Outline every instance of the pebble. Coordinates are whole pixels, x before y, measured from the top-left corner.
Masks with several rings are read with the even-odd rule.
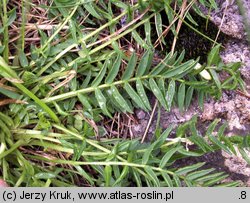
[[[138,110],[136,113],[137,118],[140,120],[144,119],[146,117],[146,113],[142,110]]]

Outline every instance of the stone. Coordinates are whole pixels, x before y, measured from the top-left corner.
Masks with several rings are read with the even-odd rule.
[[[247,20],[244,21],[242,16],[240,14],[239,7],[238,9],[237,1],[228,0],[216,0],[218,6],[218,10],[212,10],[210,14],[209,15],[210,20],[221,29],[222,32],[234,38],[242,39],[246,37],[245,27],[245,23],[249,24],[250,20],[250,1],[248,0],[237,0],[240,2],[242,2],[242,6],[243,5],[246,12],[245,13]],[[204,12],[204,14],[208,15],[209,11],[208,9],[203,7],[204,6],[200,6],[202,11]],[[223,18],[224,15],[224,20]]]

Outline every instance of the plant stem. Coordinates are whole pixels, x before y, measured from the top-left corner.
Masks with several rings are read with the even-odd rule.
[[[128,81],[124,80],[117,81],[111,84],[103,84],[97,87],[90,87],[74,91],[73,91],[66,93],[55,96],[42,99],[43,102],[46,103],[50,103],[54,101],[58,101],[67,99],[73,97],[74,97],[81,93],[87,93],[95,91],[95,89],[99,88],[100,89],[108,88],[114,85],[114,86],[121,85],[127,82],[131,82],[135,81],[139,79],[140,80],[147,79],[151,77],[153,77],[148,75],[146,76],[140,77],[136,77],[129,80]]]
[[[18,140],[17,142],[13,144],[9,150],[7,150],[0,154],[0,160],[5,157],[9,154],[13,152],[15,150],[21,146],[28,143],[27,142],[27,141],[22,140]]]
[[[4,48],[3,57],[7,64],[9,63],[9,34],[7,22],[8,22],[7,9],[7,0],[2,0],[3,13],[2,18],[2,22],[4,29],[4,35],[3,40]]]
[[[99,166],[104,166],[111,165],[116,166],[129,166],[135,168],[146,168],[148,167],[155,171],[168,173],[168,174],[172,175],[176,174],[174,172],[162,169],[162,168],[150,166],[149,165],[132,163],[126,162],[107,161],[93,162],[92,162],[72,161],[59,159],[50,159],[43,157],[31,155],[27,155],[28,157],[39,160],[52,162],[54,163],[63,164],[67,164],[75,166],[77,165],[81,166],[79,165],[94,166],[92,165]]]

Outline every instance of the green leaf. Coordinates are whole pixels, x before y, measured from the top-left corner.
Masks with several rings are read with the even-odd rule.
[[[64,116],[69,116],[69,114],[61,109],[61,106],[57,104],[57,103],[53,101],[53,103],[55,107],[58,114]]]
[[[199,146],[201,150],[202,149],[205,152],[210,151],[214,151],[212,147],[208,144],[207,143],[202,136],[199,135],[196,128],[195,129],[195,124],[193,123],[191,123],[190,128],[192,134],[193,135],[188,138],[191,142],[192,142]]]
[[[92,112],[92,107],[88,100],[88,98],[84,95],[79,93],[78,95],[77,95],[79,100],[82,104],[87,110],[87,111]]]
[[[163,70],[164,69],[167,67],[168,67],[168,62],[171,57],[171,53],[168,53],[162,61],[155,67],[153,69],[150,73],[150,75],[154,75],[152,76],[160,74]]]
[[[106,99],[102,93],[100,89],[96,88],[98,89],[95,89],[95,96],[101,109],[105,115],[109,116],[111,119],[112,117],[108,110],[107,109],[106,103]]]
[[[206,136],[208,136],[212,134],[220,120],[219,119],[215,119],[208,127],[206,132]]]
[[[183,50],[179,56],[175,61],[173,65],[174,66],[180,65],[182,62],[185,56],[185,50]]]
[[[2,54],[3,50],[4,52],[5,46],[1,46],[0,44],[0,54]],[[1,27],[0,29],[0,34],[1,32]]]
[[[187,91],[186,94],[185,105],[185,109],[189,109],[187,108],[190,106],[193,96],[194,88],[191,86],[190,86]]]
[[[83,5],[86,10],[93,16],[96,18],[101,20],[102,18],[97,12],[94,7],[93,4],[93,2],[87,2],[89,3],[84,3]]]
[[[151,110],[151,106],[149,102],[148,98],[146,94],[143,86],[141,80],[136,80],[136,88],[139,95],[143,103],[146,107],[147,109]]]
[[[154,148],[158,149],[159,148],[166,142],[166,140],[170,133],[173,129],[174,126],[172,125],[170,125],[160,136],[155,142],[156,142],[156,144]]]
[[[1,135],[2,135],[6,134],[9,138],[11,135],[11,133],[9,128],[1,119],[0,122]],[[5,155],[3,154],[7,151],[3,149],[5,148],[5,146],[2,150],[0,147],[1,151],[0,156],[1,160]],[[2,147],[2,143],[0,146]]]
[[[10,98],[15,99],[19,99],[23,97],[21,95],[7,89],[1,88],[0,86],[0,93]]]
[[[223,144],[221,144],[223,143],[219,141],[216,137],[211,134],[209,135],[208,136],[210,141],[216,145],[221,149],[222,149],[228,153],[231,154],[231,152],[228,148],[228,147]]]
[[[122,77],[122,80],[127,80],[131,78],[134,72],[137,60],[137,56],[135,52],[134,51],[129,61],[125,71]]]
[[[71,19],[70,21],[69,19],[69,25],[70,29],[69,29],[71,33],[72,37],[73,38],[75,43],[78,43],[76,31],[76,26],[75,21]]]
[[[173,55],[170,51],[170,58],[168,62],[169,67],[174,68],[174,65],[176,61],[177,53],[176,51]]]
[[[158,38],[161,37],[162,33],[162,19],[161,14],[157,12],[155,15],[155,24]],[[165,43],[164,38],[162,36],[161,41],[164,45]]]
[[[220,47],[221,45],[219,44],[217,45],[212,49],[208,55],[207,64],[207,66],[217,65],[220,61],[220,57],[219,53]]]
[[[226,182],[218,184],[219,185],[215,185],[215,187],[237,187],[243,184],[242,183],[241,181],[233,181],[235,182],[230,182],[226,183]]]
[[[173,100],[175,93],[175,81],[173,80],[171,80],[169,84],[167,93],[166,94],[166,100],[168,108],[168,111],[172,110],[171,109],[171,105],[172,107]]]
[[[137,187],[142,187],[142,182],[139,174],[136,170],[132,170],[132,173],[137,185]]]
[[[182,147],[183,148],[181,148],[177,151],[181,154],[186,156],[187,157],[199,157],[203,155],[203,153],[199,153],[194,151],[187,150]]]
[[[168,187],[173,187],[173,184],[171,179],[169,175],[163,171],[161,171],[161,174],[165,182],[167,183]]]
[[[186,16],[189,21],[196,26],[199,26],[197,22],[193,19],[192,15],[188,12]]]
[[[2,121],[6,123],[6,125],[10,126],[14,125],[14,121],[8,116],[1,112],[0,113],[0,119],[2,119]]]
[[[147,178],[145,180],[147,187],[154,187],[154,183],[152,182],[150,176],[149,178],[148,173],[145,177]]]
[[[218,93],[219,97],[221,94],[221,83],[219,78],[215,70],[211,69],[209,69],[210,74],[211,74],[214,81],[219,90]]]
[[[144,153],[142,157],[142,164],[145,165],[146,165],[151,155],[153,150],[154,150],[155,146],[157,143],[158,142],[155,142],[149,146]]]
[[[113,82],[119,71],[122,59],[120,54],[119,54],[116,59],[107,77],[106,78],[105,83],[109,84]]]
[[[149,67],[150,68],[152,61],[152,53],[149,49],[148,51],[146,51],[142,57],[137,69],[136,76],[137,77],[139,77],[143,75],[146,71],[146,69],[147,71]]]
[[[18,80],[18,77],[15,71],[5,62],[4,58],[0,56],[0,75],[1,73],[4,78],[5,76],[11,78],[17,78]]]
[[[178,74],[179,75],[175,77],[178,78],[180,78],[178,79],[185,77],[188,73],[190,76],[191,72],[193,72],[195,67],[199,60],[199,57],[197,60],[190,64],[190,66],[189,66],[181,72]]]
[[[218,9],[218,8],[217,4],[215,0],[209,0],[210,3],[214,9]]]
[[[174,172],[178,175],[183,175],[195,170],[196,170],[201,167],[205,165],[205,162],[201,163],[199,163],[189,166],[184,167],[179,169],[176,171]]]
[[[172,68],[168,70],[162,74],[163,77],[168,78],[177,77],[178,75],[182,75],[181,74],[186,72],[187,71],[192,69],[196,63],[195,61],[191,60],[189,61],[188,61],[174,68]]]
[[[114,98],[121,107],[122,112],[126,112],[133,113],[133,111],[127,103],[126,101],[119,92],[117,88],[115,86],[111,86],[111,90],[112,94],[114,97]]]
[[[58,123],[60,122],[57,116],[51,108],[50,108],[41,100],[32,92],[29,90],[23,85],[19,83],[11,82],[26,95],[35,101],[44,111],[48,113],[53,120]],[[0,57],[0,73],[3,77],[7,76],[9,78],[13,78],[19,80],[20,80],[17,76],[17,74],[9,67],[1,56]]]
[[[145,49],[149,49],[149,47],[141,37],[136,30],[133,30],[132,32],[132,36],[139,45]]]
[[[157,84],[153,78],[150,78],[149,81],[150,88],[151,90],[154,94],[161,104],[165,109],[168,109],[168,107],[166,103],[166,101],[161,91],[157,85]]]
[[[207,169],[194,172],[191,173],[186,176],[186,178],[190,180],[194,180],[198,178],[202,177],[210,173],[216,169],[211,168],[213,169]]]
[[[111,2],[118,7],[124,9],[124,8],[129,9],[128,7],[130,7],[128,5],[119,0],[112,0]]]
[[[184,123],[179,125],[176,130],[176,136],[179,137],[184,137],[188,128],[189,128],[190,124],[192,121],[193,120],[190,120]]]
[[[151,167],[145,167],[145,170],[147,174],[148,174],[150,178],[153,182],[156,187],[160,187],[160,183],[158,178],[157,177],[157,176],[153,170],[152,171]]]
[[[98,86],[101,82],[103,79],[105,75],[107,70],[107,66],[110,65],[110,61],[108,60],[106,60],[101,70],[92,83],[91,86]]]
[[[113,165],[113,167],[114,179],[117,180],[121,175],[120,169],[118,165]],[[119,186],[120,184],[118,181],[116,185],[116,183],[112,184],[112,187],[115,185]]]
[[[219,173],[215,173],[204,176],[200,178],[196,179],[196,182],[203,182],[212,180],[218,177],[219,177],[225,173],[223,172],[217,172]]]
[[[107,187],[112,186],[110,184],[112,171],[112,167],[110,165],[106,165],[104,171],[105,186]]]
[[[229,176],[226,174],[221,176],[220,176],[216,178],[211,179],[213,180],[208,181],[203,184],[204,187],[209,187],[215,184],[219,183],[223,180],[227,178]]]
[[[208,82],[206,81],[185,81],[184,83],[187,85],[191,86],[195,88],[204,88],[205,90],[205,85],[207,87]]]
[[[185,93],[185,84],[183,83],[181,83],[178,90],[178,106],[180,110],[180,112],[183,112],[184,110]]]
[[[175,183],[175,187],[181,187],[182,185],[180,179],[177,175],[174,174],[173,177]]]
[[[48,179],[55,178],[57,175],[53,173],[40,172],[40,173],[35,174],[34,178],[39,179]]]
[[[125,83],[124,88],[130,97],[138,106],[139,107],[144,110],[146,111],[148,110],[143,103],[142,99],[139,97],[139,96],[131,86],[129,83]]]
[[[86,88],[88,85],[90,81],[92,76],[92,72],[90,71],[86,71],[86,77],[83,82],[82,84],[82,88]]]
[[[160,78],[157,80],[157,84],[162,94],[165,95],[165,91],[166,91],[165,85],[166,81],[162,78]]]
[[[230,141],[229,137],[224,136],[220,137],[218,134],[219,139],[224,142],[224,144],[227,148],[228,146],[228,148],[235,156],[237,153],[235,149],[234,144]],[[218,133],[219,135],[219,132]]]
[[[193,185],[192,181],[185,179],[184,180],[187,187],[194,187],[194,183]]]
[[[213,150],[214,149],[205,142],[203,138],[197,135],[198,136],[191,135],[193,136],[189,137],[189,140],[194,143],[198,146],[199,146],[199,148],[205,152],[215,151]]]
[[[0,34],[3,33],[4,29],[4,27],[0,26]],[[0,52],[1,54],[4,48],[4,46],[0,46]]]
[[[78,54],[80,57],[80,58],[91,61],[90,53],[88,52],[90,52],[87,48],[85,42],[82,41],[80,44],[81,48],[78,52]]]
[[[170,159],[181,147],[180,146],[178,147],[173,148],[169,150],[168,150],[161,160],[160,164],[159,165],[160,168],[164,168]]]
[[[204,91],[200,90],[199,92],[198,90],[198,103],[200,108],[203,109],[204,107],[204,93],[205,95]]]
[[[129,171],[129,167],[128,166],[124,166],[123,170],[122,171],[120,177],[119,175],[119,179],[118,177],[117,179],[113,185],[114,187],[116,185],[124,179],[127,175]]]
[[[22,79],[25,83],[27,85],[35,83],[33,82],[36,81],[38,80],[38,77],[33,73],[28,71],[24,71],[23,76],[22,74]]]
[[[249,166],[250,166],[250,158],[246,151],[248,150],[246,149],[239,148],[240,153]]]
[[[29,64],[26,56],[24,52],[22,51],[20,51],[19,55],[19,59],[21,67],[25,68],[28,67]]]
[[[151,24],[149,20],[147,20],[144,24],[145,35],[148,46],[149,44],[151,48],[152,47],[153,47],[151,40]]]
[[[8,12],[8,20],[6,25],[3,26],[9,26],[13,23],[16,18],[16,8],[12,9],[12,10]]]
[[[76,166],[74,166],[81,176],[86,180],[92,185],[94,186],[94,184],[93,179],[87,174],[89,173],[86,173],[84,169],[80,166],[74,165]]]

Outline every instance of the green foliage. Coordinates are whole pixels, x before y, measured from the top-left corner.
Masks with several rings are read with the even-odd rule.
[[[24,186],[40,186],[44,180],[50,180],[53,186],[61,181],[65,181],[69,186],[71,184],[65,180],[70,173],[83,176],[90,185],[103,186],[127,186],[131,185],[144,186],[176,186],[180,185],[185,186],[219,186],[221,181],[225,179],[227,175],[223,173],[214,171],[214,169],[204,169],[205,163],[198,163],[187,166],[183,166],[176,168],[175,165],[181,159],[188,159],[193,156],[197,157],[220,149],[224,150],[228,153],[235,153],[234,148],[229,148],[230,144],[239,147],[245,143],[249,146],[250,142],[249,138],[236,137],[228,138],[223,134],[225,129],[221,127],[217,134],[212,133],[218,122],[217,120],[210,124],[205,135],[200,135],[195,126],[197,122],[195,116],[193,119],[178,127],[185,130],[178,130],[175,138],[169,138],[169,135],[173,129],[173,127],[166,129],[159,138],[151,141],[151,143],[142,144],[137,140],[107,139],[97,142],[83,137],[79,134],[54,124],[55,129],[60,129],[62,133],[54,133],[48,132],[45,137],[42,131],[34,130],[17,129],[13,131],[14,139],[18,141],[8,150],[1,154],[2,161],[7,160],[10,165],[16,163],[19,168],[18,163],[8,159],[8,155],[13,149],[21,145],[24,146],[32,144],[35,147],[48,147],[61,153],[68,153],[78,157],[79,159],[67,160],[56,158],[51,159],[38,154],[19,154],[20,158],[24,164],[22,173],[25,179],[20,180],[20,184]],[[30,165],[26,159],[56,163],[48,168],[41,168],[35,165]],[[67,171],[63,178],[59,173],[63,170],[63,166],[58,164],[64,164],[71,165],[77,169],[76,171]],[[14,169],[6,179],[15,182],[15,178]],[[75,147],[72,143],[78,143],[77,148],[83,146],[82,150],[75,151]],[[11,119],[1,113],[0,118]],[[230,185],[235,186],[240,183],[235,182]],[[0,149],[6,146],[3,142]],[[7,125],[0,121],[1,126]],[[84,166],[91,166],[91,170]],[[25,140],[20,142],[20,138]],[[227,144],[224,143],[227,138]],[[7,130],[5,133],[9,134]],[[30,185],[31,181],[33,185]],[[59,137],[60,143],[58,141]]]
[[[139,1],[134,5],[118,0],[102,1],[76,1],[60,0],[48,1],[49,5],[40,5],[47,12],[49,20],[53,19],[59,25],[48,31],[38,28],[40,39],[38,46],[25,44],[25,11],[29,10],[24,0],[23,2],[20,46],[15,44],[9,40],[8,32],[20,12],[7,6],[8,0],[2,0],[0,4],[0,61],[0,100],[7,98],[16,101],[8,105],[0,106],[0,176],[12,186],[74,186],[80,183],[85,186],[158,186],[166,187],[181,186],[220,186],[228,175],[206,167],[206,163],[179,166],[179,160],[184,160],[220,150],[236,155],[235,147],[248,162],[249,137],[233,136],[229,138],[224,135],[226,125],[220,125],[218,120],[213,121],[202,136],[196,127],[197,121],[196,117],[174,129],[172,125],[167,130],[156,129],[157,134],[149,143],[140,143],[139,139],[108,138],[102,118],[114,118],[115,113],[133,114],[135,108],[151,111],[150,94],[154,95],[160,106],[169,112],[175,105],[183,112],[188,109],[191,103],[197,101],[202,105],[207,96],[219,98],[224,90],[231,90],[244,85],[239,72],[240,63],[224,65],[219,56],[220,45],[216,45],[208,55],[206,64],[199,64],[199,59],[184,60],[185,50],[181,53],[165,51],[159,57],[155,55],[160,51],[155,48],[158,42],[165,47],[167,39],[164,35],[166,19],[162,18],[166,14],[169,21],[169,28],[176,36],[176,24],[179,18],[177,11],[182,6],[183,1],[177,1],[177,10],[171,7],[172,0],[160,1]],[[216,9],[216,5],[214,0],[199,1],[202,5]],[[227,72],[229,77],[222,82],[219,76],[222,71]],[[193,25],[197,25],[190,13],[186,13],[186,17]],[[202,16],[196,4],[189,2],[196,13]],[[232,182],[227,186],[238,186],[239,182]]]
[[[139,107],[145,110],[150,110],[150,106],[146,92],[151,91],[166,110],[170,111],[172,105],[176,94],[176,97],[179,108],[183,111],[188,108],[195,93],[201,91],[216,97],[219,98],[223,89],[229,89],[233,88],[231,85],[225,86],[225,82],[219,82],[218,73],[222,70],[228,70],[228,66],[222,64],[218,55],[218,45],[209,53],[208,62],[210,66],[197,70],[195,68],[199,60],[190,60],[183,63],[183,52],[177,59],[177,54],[172,55],[168,54],[156,67],[152,67],[152,59],[153,51],[149,50],[144,54],[138,64],[137,64],[134,52],[129,60],[124,72],[121,76],[118,76],[119,68],[123,59],[119,53],[116,58],[116,53],[112,54],[112,56],[107,58],[104,62],[100,62],[101,70],[93,77],[91,85],[87,83],[91,80],[87,77],[84,82],[85,88],[58,95],[53,97],[46,98],[42,101],[46,103],[61,101],[79,95],[85,94],[92,98],[95,97],[97,102],[87,103],[82,100],[81,101],[84,107],[88,109],[99,107],[105,115],[111,116],[108,109],[115,106],[117,111],[124,112],[132,112],[132,106]],[[235,71],[231,72],[232,76],[226,80],[232,80],[234,87],[240,79],[236,68]],[[199,73],[203,72],[208,69],[214,80],[209,81],[200,76]],[[63,92],[67,92],[66,88]]]

